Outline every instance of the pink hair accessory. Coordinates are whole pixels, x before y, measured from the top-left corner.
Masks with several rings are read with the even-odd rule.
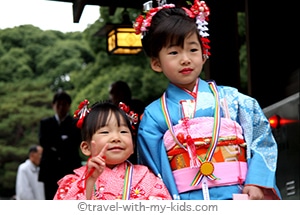
[[[86,115],[90,112],[90,108],[88,108],[89,102],[86,98],[84,101],[80,102],[79,106],[78,104],[78,108],[74,113],[74,118],[78,118],[77,124],[76,124],[78,128],[82,128],[83,121]]]
[[[152,8],[152,1],[149,1],[144,4],[145,15],[142,15],[142,14],[137,17],[135,23],[134,21],[133,28],[134,28],[136,32],[134,33],[138,34],[142,33],[143,36],[148,30],[147,28],[151,25],[152,17],[160,10],[164,8],[173,8],[176,6],[173,4],[166,4],[159,6],[155,8]]]
[[[184,7],[181,8],[185,10],[185,11],[188,16],[196,19],[197,28],[201,37],[200,38],[201,41],[203,46],[203,55],[206,59],[207,58],[211,55],[209,51],[210,47],[209,44],[210,40],[207,37],[210,35],[207,33],[208,29],[207,24],[208,26],[208,17],[210,14],[210,10],[208,6],[206,5],[205,1],[195,0],[194,0],[194,4],[192,5],[190,9],[188,9]],[[173,8],[176,6],[173,4],[163,4],[166,2],[162,0],[158,7],[154,8],[152,8],[152,1],[149,1],[144,4],[144,15],[139,15],[136,19],[133,25],[136,34],[141,34],[141,32],[143,37],[148,30],[148,27],[151,25],[152,17],[160,10],[164,8]],[[190,1],[186,2],[191,5]]]

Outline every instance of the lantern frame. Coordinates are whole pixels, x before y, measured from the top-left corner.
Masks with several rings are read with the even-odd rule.
[[[107,31],[106,32],[106,50],[109,54],[120,55],[137,54],[142,51],[142,46],[141,39],[140,35],[136,35],[132,25],[124,24],[107,24],[106,27]]]

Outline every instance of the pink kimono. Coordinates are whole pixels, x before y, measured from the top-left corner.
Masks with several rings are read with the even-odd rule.
[[[131,177],[126,180],[126,175],[127,161],[111,169],[107,168],[98,178],[94,187],[94,193],[92,199],[99,200],[109,200],[124,199],[124,192],[128,193],[128,194],[126,199],[135,200],[171,200],[172,198],[162,180],[151,172],[146,166],[140,165],[132,165],[132,172]],[[86,170],[86,166],[84,166],[74,170],[75,174],[71,174],[67,175],[60,180],[58,182],[59,187],[54,197],[54,200],[86,200],[86,191],[84,187],[85,180],[83,180]],[[128,191],[124,182],[129,181]]]

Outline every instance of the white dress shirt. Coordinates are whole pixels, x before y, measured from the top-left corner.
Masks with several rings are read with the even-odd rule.
[[[16,200],[45,200],[45,197],[44,186],[43,182],[39,182],[38,179],[39,167],[35,166],[31,161],[32,160],[28,159],[25,162],[19,165],[17,174],[16,183]]]

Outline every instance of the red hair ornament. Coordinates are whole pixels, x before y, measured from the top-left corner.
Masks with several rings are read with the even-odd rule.
[[[210,14],[210,9],[203,0],[194,0],[193,4],[188,1],[188,4],[191,5],[190,9],[183,7],[182,8],[190,18],[195,18],[196,20],[197,28],[201,37],[200,39],[202,43],[203,47],[203,55],[206,59],[211,55],[210,51],[210,47],[209,45],[210,41],[207,37],[209,36],[208,32],[208,17]],[[152,18],[156,13],[162,9],[167,8],[173,8],[176,6],[173,4],[166,4],[166,1],[158,1],[158,7],[152,8],[152,1],[147,1],[149,2],[144,3],[144,13],[138,16],[133,24],[133,28],[135,29],[135,34],[142,34],[142,38],[147,32],[151,26]]]
[[[81,102],[78,106],[78,108],[74,113],[74,118],[78,118],[77,124],[76,124],[78,128],[82,128],[82,126],[85,116],[90,112],[90,108],[88,108],[89,102],[86,98],[85,100]]]
[[[119,104],[119,108],[125,112],[131,123],[131,125],[133,129],[134,130],[135,130],[135,126],[138,122],[139,119],[138,114],[137,114],[130,110],[129,105],[128,107],[125,103],[121,102]]]

